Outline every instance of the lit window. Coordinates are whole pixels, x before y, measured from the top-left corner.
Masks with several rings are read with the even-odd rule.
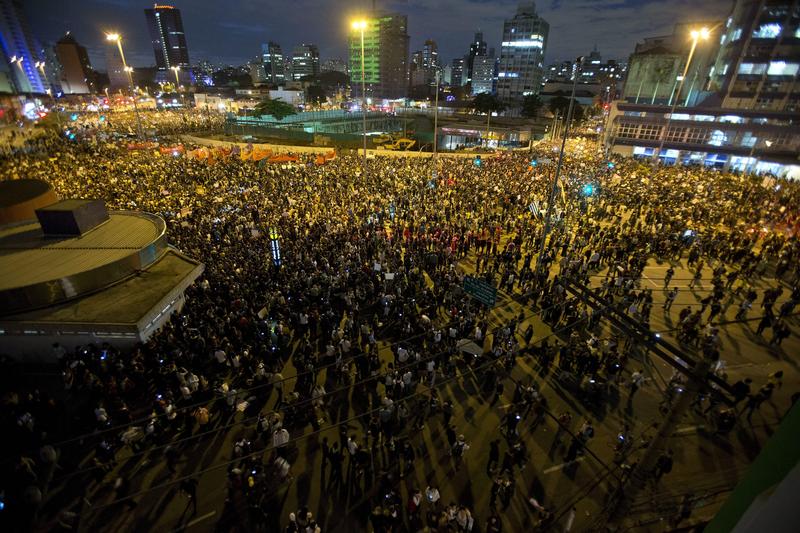
[[[740,123],[744,122],[743,121],[743,118],[739,116],[731,115],[726,115],[724,116],[720,116],[718,119],[719,122]]]
[[[742,33],[742,29],[740,28],[736,28],[738,29],[735,29],[732,35],[731,41],[735,41],[741,38]]]
[[[730,65],[726,64],[723,66],[722,73],[721,73],[723,76],[726,75]]]
[[[795,76],[800,68],[800,63],[788,63],[784,61],[771,61],[768,68],[767,74],[773,76]]]
[[[738,70],[738,74],[749,75],[753,74],[756,75],[764,74],[767,69],[767,65],[764,63],[741,63]]]
[[[727,138],[724,132],[720,130],[714,130],[711,134],[708,144],[716,146],[721,146],[727,139]]]
[[[782,28],[780,24],[776,23],[768,23],[766,24],[762,24],[757,30],[753,32],[753,38],[776,38],[780,33]]]

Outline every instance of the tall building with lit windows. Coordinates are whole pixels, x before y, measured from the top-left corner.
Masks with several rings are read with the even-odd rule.
[[[262,44],[262,60],[267,82],[274,85],[281,85],[285,82],[284,65],[284,60],[280,44],[270,41],[266,44]]]
[[[300,80],[307,77],[314,77],[318,75],[320,71],[319,49],[316,45],[303,43],[294,48],[292,56],[292,80]]]
[[[49,88],[49,84],[44,73],[41,68],[37,68],[37,64],[44,59],[39,53],[41,47],[32,32],[23,8],[23,0],[0,0],[0,43],[2,47],[0,54],[4,64],[0,68],[0,92],[35,93],[42,94]]]
[[[617,154],[647,159],[657,158],[664,164],[684,164],[704,166],[749,173],[766,173],[800,179],[800,167],[797,156],[800,151],[800,83],[800,9],[796,0],[734,0],[729,18],[702,31],[694,24],[676,32],[672,44],[655,37],[648,46],[632,55],[623,98],[610,104],[604,135],[606,149]],[[696,38],[696,51],[690,62],[685,51]]]
[[[406,97],[409,83],[409,41],[407,16],[395,13],[375,14],[366,18],[367,26],[364,30],[364,76],[366,84],[367,96],[382,98],[401,98]],[[349,35],[349,55],[352,95],[360,98],[362,85],[361,50],[361,29],[352,29]]]
[[[726,22],[715,63],[710,71],[710,88],[718,93],[723,107],[739,109],[758,109],[795,112],[800,111],[800,87],[797,82],[800,71],[800,6],[790,0],[776,1],[740,0],[735,2],[734,8]]]
[[[188,50],[180,10],[172,6],[155,4],[153,8],[144,10],[158,70],[165,70],[175,67],[179,67],[188,74],[190,64]]]
[[[541,89],[544,76],[544,58],[549,30],[549,24],[536,13],[535,4],[531,2],[521,2],[513,18],[509,19],[504,22],[497,86],[497,95],[501,100],[509,102],[519,101],[527,94],[538,94]]]

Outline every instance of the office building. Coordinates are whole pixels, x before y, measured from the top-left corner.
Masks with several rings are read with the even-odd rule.
[[[483,32],[476,32],[473,40],[470,45],[469,52],[464,58],[465,66],[465,72],[466,76],[463,83],[465,85],[472,82],[475,58],[478,56],[486,57],[487,53],[487,44],[483,39]]]
[[[665,164],[694,164],[745,172],[767,173],[800,179],[797,155],[800,150],[800,136],[797,131],[800,90],[797,83],[800,66],[800,43],[795,1],[783,0],[768,3],[755,0],[737,0],[726,22],[720,25],[720,35],[698,40],[696,54],[700,54],[700,63],[712,66],[698,70],[696,82],[693,57],[682,87],[673,87],[674,63],[667,58],[660,63],[664,71],[661,77],[640,79],[645,73],[644,66],[635,64],[640,58],[633,56],[622,100],[612,102],[603,137],[607,150],[618,154],[649,159],[657,157]],[[674,54],[676,48],[663,41],[652,44]],[[680,40],[692,42],[687,26]],[[660,81],[669,86],[668,90],[654,87]],[[709,62],[703,62],[706,55],[711,58]]]
[[[538,94],[541,89],[544,76],[544,67],[543,62],[550,25],[536,13],[533,2],[523,2],[519,6],[514,17],[504,22],[497,87],[497,94],[500,99],[507,102],[520,101],[525,95]]]
[[[255,58],[248,63],[250,78],[251,76],[251,81],[254,86],[262,85],[266,83],[268,79],[265,68],[264,64],[261,60],[261,58]]]
[[[321,66],[321,72],[337,72],[345,74],[349,74],[349,71],[347,62],[339,58],[332,58],[323,62]]]
[[[473,64],[471,86],[471,94],[475,95],[483,93],[494,93],[495,58],[493,51],[491,54],[482,55],[478,55],[473,58]]]
[[[308,77],[314,77],[318,76],[320,69],[319,51],[317,46],[313,44],[304,44],[299,45],[294,48],[292,56],[292,79],[296,81]]]
[[[367,26],[364,30],[364,76],[367,88],[367,96],[383,98],[401,98],[406,96],[409,83],[408,57],[409,53],[409,38],[407,30],[407,16],[395,13],[373,15],[366,18]],[[361,95],[362,64],[361,49],[361,30],[351,30],[349,38],[349,55],[351,78],[351,88],[354,98]]]
[[[463,57],[462,57],[452,59],[451,70],[451,80],[450,84],[454,87],[459,87],[465,85],[464,67],[465,69],[465,61]]]
[[[80,45],[69,32],[56,42],[54,49],[59,67],[59,81],[64,94],[86,94],[94,91],[89,87],[92,83],[92,71],[91,66],[86,48]]]
[[[262,44],[262,60],[266,77],[268,83],[275,85],[282,85],[286,80],[284,66],[284,59],[281,46],[273,41],[266,44]]]
[[[186,83],[190,81],[190,66],[189,55],[180,10],[172,6],[155,4],[152,9],[144,9],[156,61],[156,65],[159,70],[165,70],[178,67],[182,70],[181,77],[181,83]]]
[[[789,0],[766,2],[738,0],[727,20],[718,53],[710,72],[710,89],[717,93],[722,107],[730,109],[759,109],[780,112],[800,112],[800,87],[797,82],[800,71],[800,6]]]
[[[715,50],[713,43],[719,40],[721,31],[716,29],[709,35],[709,39],[698,43],[687,72],[687,79],[681,86],[680,79],[687,62],[692,43],[691,32],[693,28],[719,28],[722,25],[712,21],[699,21],[691,23],[682,23],[675,26],[672,34],[646,38],[636,45],[634,52],[629,59],[629,66],[622,96],[625,100],[643,103],[671,105],[673,99],[678,98],[686,105],[697,103],[706,80],[707,73],[714,60]],[[681,94],[676,94],[680,88]]]
[[[438,57],[438,48],[436,42],[430,39],[425,41],[423,49],[413,53],[411,59],[409,73],[411,83],[411,87],[416,87],[435,84],[436,75],[440,68]]]
[[[40,94],[45,93],[49,86],[43,68],[37,68],[36,64],[44,59],[40,55],[41,47],[32,33],[25,14],[22,0],[0,0],[0,36],[2,43],[2,52],[8,88],[17,93],[33,93]]]

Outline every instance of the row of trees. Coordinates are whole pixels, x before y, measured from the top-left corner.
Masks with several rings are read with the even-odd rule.
[[[505,110],[507,106],[493,95],[489,93],[482,93],[475,96],[472,101],[472,109],[478,113],[484,114],[495,113],[499,113]],[[528,95],[523,98],[521,109],[521,116],[531,118],[537,117],[544,104],[538,95]],[[553,115],[557,113],[564,118],[568,112],[570,102],[569,98],[562,96],[555,96],[548,104],[548,108]],[[579,122],[583,120],[584,116],[584,110],[582,106],[575,101],[573,112],[573,120]]]
[[[297,112],[294,106],[279,99],[266,98],[257,104],[255,112],[260,115],[270,115],[280,120]],[[472,101],[472,108],[475,112],[483,114],[499,113],[505,110],[507,106],[493,95],[489,93],[482,93],[475,96]],[[522,117],[535,118],[544,105],[538,95],[528,95],[523,100],[521,110]],[[557,96],[549,102],[548,107],[551,113],[566,117],[570,103],[569,99],[563,96]],[[325,92],[320,86],[310,86],[306,96],[309,103],[317,105],[325,101]],[[576,102],[573,111],[573,120],[580,123],[584,117],[584,108]]]

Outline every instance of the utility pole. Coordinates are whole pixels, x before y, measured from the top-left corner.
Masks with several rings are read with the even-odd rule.
[[[564,157],[566,141],[568,137],[570,124],[573,114],[576,89],[579,72],[583,60],[582,56],[577,58],[573,72],[573,83],[567,117],[564,126],[561,148],[555,173],[547,205],[544,231],[541,239],[539,253],[537,261],[537,273],[541,271],[544,261],[543,261],[547,237],[551,227],[552,213],[559,179]]]

